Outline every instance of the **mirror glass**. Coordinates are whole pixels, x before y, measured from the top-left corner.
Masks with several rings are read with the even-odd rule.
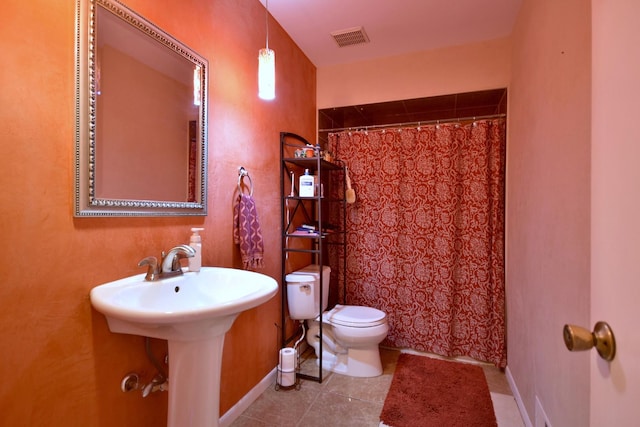
[[[153,24],[118,2],[107,0],[78,0],[76,71],[77,108],[75,216],[105,216],[206,215],[206,156],[207,150],[206,95],[208,64],[204,58]]]

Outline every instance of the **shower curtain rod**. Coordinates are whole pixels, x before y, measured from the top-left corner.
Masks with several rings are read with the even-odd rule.
[[[502,113],[502,114],[487,115],[445,119],[432,120],[408,122],[401,123],[377,125],[359,126],[346,127],[342,128],[324,129],[320,129],[319,132],[337,132],[351,130],[355,131],[360,130],[378,129],[381,128],[406,127],[426,125],[458,122],[473,121],[506,117],[506,114]]]

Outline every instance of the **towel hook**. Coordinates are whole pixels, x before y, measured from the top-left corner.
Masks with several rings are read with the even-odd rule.
[[[253,196],[253,183],[248,171],[242,166],[240,166],[238,170],[238,190],[240,194],[243,194],[242,185],[242,181],[243,177],[247,177],[249,180],[249,196]]]

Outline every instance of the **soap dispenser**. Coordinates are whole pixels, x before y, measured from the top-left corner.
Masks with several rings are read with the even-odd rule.
[[[194,250],[196,254],[192,257],[188,258],[188,263],[189,271],[196,272],[200,271],[202,262],[202,250],[201,237],[199,234],[199,232],[204,230],[204,228],[191,228],[192,233],[189,244]]]
[[[304,175],[300,176],[299,181],[299,197],[314,197],[315,187],[315,181],[314,176],[309,174],[309,169],[305,169]]]

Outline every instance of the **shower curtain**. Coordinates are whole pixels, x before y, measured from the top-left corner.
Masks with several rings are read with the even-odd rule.
[[[345,300],[349,304],[375,307],[387,313],[390,331],[384,344],[400,348],[408,348],[449,356],[466,356],[506,367],[504,288],[504,212],[505,118],[464,123],[451,123],[419,127],[334,133],[329,135],[329,150],[346,163],[358,200],[347,209],[347,280]]]

